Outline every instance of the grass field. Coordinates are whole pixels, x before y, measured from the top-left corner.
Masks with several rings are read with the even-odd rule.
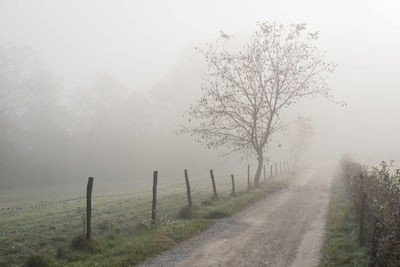
[[[220,200],[212,200],[210,178],[193,179],[191,183],[193,203],[195,207],[189,219],[177,219],[177,215],[187,204],[185,183],[180,184],[160,186],[158,190],[157,217],[157,225],[150,230],[151,204],[152,195],[150,190],[139,192],[126,193],[109,195],[94,191],[92,218],[92,234],[96,245],[82,251],[71,248],[72,239],[84,233],[84,222],[86,199],[80,194],[67,196],[64,200],[52,199],[30,201],[8,210],[7,203],[1,202],[0,213],[0,266],[21,266],[28,258],[32,261],[40,261],[44,267],[47,263],[52,266],[126,266],[136,264],[153,255],[157,254],[181,241],[206,229],[212,225],[215,218],[229,216],[254,203],[263,196],[284,186],[286,178],[282,177],[270,180],[259,189],[247,193],[247,179],[243,176],[236,176],[236,184],[237,192],[236,196],[230,196],[231,184],[229,176],[215,177]]]
[[[368,266],[368,260],[367,248],[363,247],[359,247],[358,233],[359,233],[358,223],[356,217],[349,195],[346,191],[343,179],[337,175],[332,181],[331,192],[327,216],[326,229],[326,234],[322,250],[320,266],[323,267],[332,266],[355,266],[359,267]]]

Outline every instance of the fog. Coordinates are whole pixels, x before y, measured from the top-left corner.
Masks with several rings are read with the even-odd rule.
[[[221,151],[204,149],[189,136],[174,134],[185,121],[182,116],[201,94],[200,86],[205,68],[204,57],[194,49],[217,39],[221,30],[233,35],[238,44],[245,43],[255,29],[257,21],[274,21],[285,24],[306,23],[310,31],[319,31],[318,45],[337,66],[327,83],[337,102],[347,102],[344,107],[326,99],[307,99],[287,110],[283,116],[288,123],[300,116],[312,117],[314,136],[303,160],[338,160],[343,154],[349,154],[361,162],[375,164],[382,160],[400,160],[400,109],[398,105],[400,97],[400,71],[398,66],[400,59],[400,4],[396,1],[195,1],[27,1],[1,0],[0,5],[0,128],[0,191],[25,192],[27,188],[41,189],[51,187],[74,189],[84,184],[88,176],[94,176],[98,184],[119,186],[149,184],[154,169],[160,171],[160,179],[171,180],[183,179],[183,169],[188,169],[195,176],[207,176],[210,168],[220,173],[242,172],[254,159],[233,155],[228,158],[221,157]],[[274,161],[284,160],[290,157],[290,129],[274,135],[267,151],[268,159]]]

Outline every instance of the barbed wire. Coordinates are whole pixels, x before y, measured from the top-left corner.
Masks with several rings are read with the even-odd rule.
[[[63,205],[77,202],[87,198],[85,195],[80,195],[72,198],[53,201],[38,203],[30,206],[10,207],[0,207],[0,215],[9,215],[17,211],[26,211]],[[60,217],[45,224],[32,225],[31,227],[27,227],[22,229],[6,231],[0,231],[0,233],[4,235],[16,233],[21,233],[31,231],[45,227],[48,227],[55,224],[68,222],[73,220],[77,220],[83,214],[76,214],[72,215],[65,215]],[[235,178],[236,187],[247,177],[247,172],[236,172],[226,175],[218,175],[214,177],[219,187],[230,187],[231,174],[233,174]],[[129,196],[135,197],[147,194],[152,192],[152,188],[148,190],[118,193],[113,194],[101,193],[92,195],[92,199],[98,199]],[[188,178],[191,185],[191,192],[199,191],[193,188],[203,182],[204,182],[204,186],[208,185],[208,180],[212,177],[208,176],[204,176],[193,179]],[[175,191],[179,188],[183,187],[187,184],[184,182],[181,183],[173,184],[167,186],[159,187],[157,191],[162,195],[166,195],[171,188]],[[171,211],[160,211],[164,216],[168,216],[172,214],[176,214],[176,211],[183,207],[180,205],[175,205],[171,208],[171,203],[169,203]],[[91,217],[99,217],[103,215],[100,213],[94,213]],[[184,194],[185,190],[179,191],[176,194]]]
[[[86,198],[86,196],[78,196],[80,197],[75,197],[73,198],[60,200],[56,201],[41,203],[36,204],[31,206],[19,207],[4,207],[0,208],[0,211],[21,211],[25,210],[38,209],[38,208],[54,206],[65,204],[75,201],[78,201],[84,198]]]
[[[79,196],[67,199],[53,201],[35,204],[30,206],[10,207],[0,207],[0,212],[9,211],[22,211],[36,209],[46,207],[56,206],[70,203],[72,202],[81,200],[86,198],[85,194]],[[139,191],[133,192],[129,192],[110,194],[100,194],[92,195],[92,199],[101,198],[106,198],[122,196],[127,196],[131,195],[134,196],[149,193],[153,191],[150,189],[148,190]],[[189,179],[190,184],[195,184],[210,178],[210,176],[204,176],[197,178],[193,179]],[[186,183],[178,183],[180,184],[175,184],[163,187],[158,188],[158,190],[164,190],[180,186],[186,185]],[[226,179],[230,178],[230,175],[223,175],[219,176],[215,176],[215,179],[219,179],[222,178]],[[246,174],[244,171],[243,173],[238,173],[232,175],[237,176]]]

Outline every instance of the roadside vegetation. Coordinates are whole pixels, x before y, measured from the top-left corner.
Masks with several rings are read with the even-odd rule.
[[[326,234],[321,254],[320,267],[331,266],[358,266],[356,267],[368,266],[369,259],[367,247],[359,247],[359,228],[358,223],[353,205],[349,195],[346,191],[343,179],[337,175],[332,181],[329,204],[326,221]]]
[[[185,191],[175,186],[172,191],[164,190],[159,199],[157,222],[152,228],[150,222],[151,193],[95,199],[93,207],[93,227],[91,243],[87,243],[83,231],[82,216],[84,212],[84,199],[75,201],[65,205],[29,210],[25,213],[14,211],[7,217],[3,212],[0,222],[4,225],[2,229],[0,266],[128,266],[137,264],[152,256],[156,255],[182,241],[207,229],[219,218],[230,216],[253,204],[265,196],[284,187],[287,183],[288,175],[268,180],[267,184],[261,184],[259,188],[247,192],[244,181],[238,181],[238,190],[235,194],[231,194],[229,183],[222,182],[218,185],[220,190],[218,199],[213,198],[208,184],[194,183],[195,187],[193,194],[194,203],[192,209],[187,209]],[[62,218],[52,225],[54,218]],[[76,214],[68,215],[71,211]]]

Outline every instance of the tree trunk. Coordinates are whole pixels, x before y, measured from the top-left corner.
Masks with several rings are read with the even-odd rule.
[[[257,161],[258,161],[257,168],[254,179],[254,187],[258,187],[262,170],[263,166],[263,153],[262,151],[257,153],[258,154]]]

